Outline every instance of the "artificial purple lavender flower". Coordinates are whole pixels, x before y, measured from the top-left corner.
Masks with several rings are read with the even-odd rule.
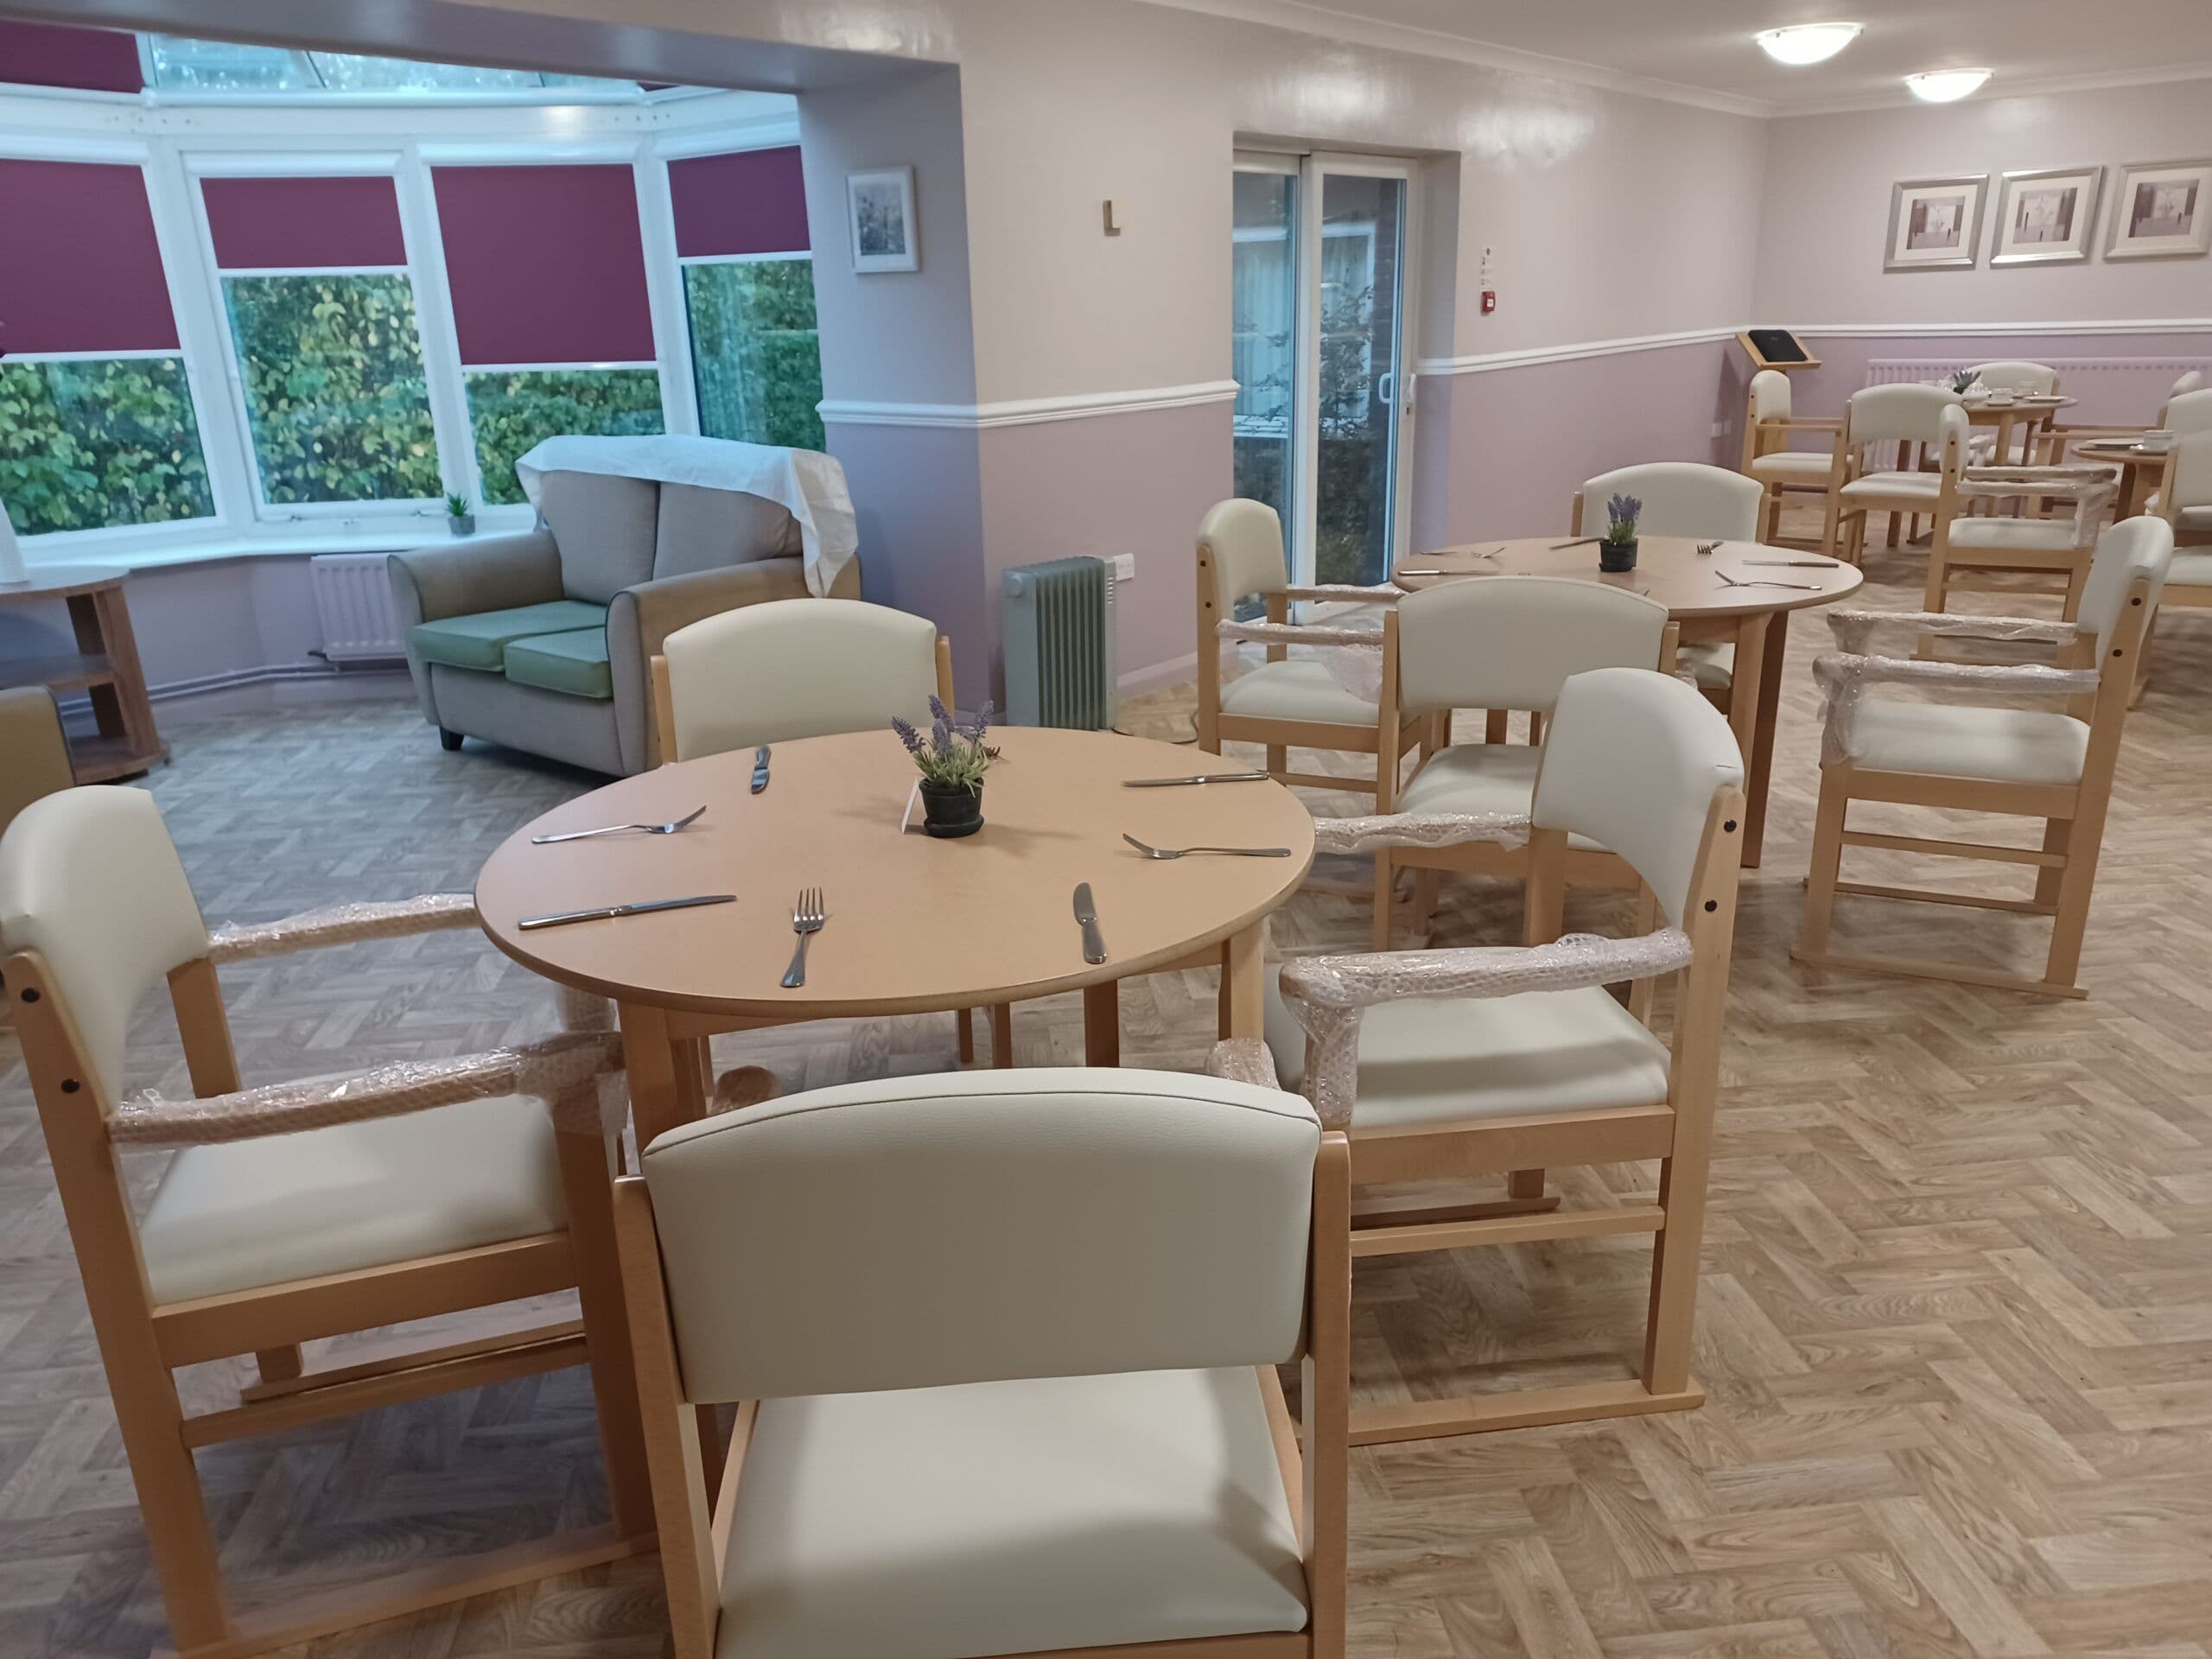
[[[1608,513],[1611,524],[1616,531],[1625,525],[1632,528],[1640,517],[1643,505],[1637,498],[1622,493],[1616,493],[1611,497],[1608,505]]]
[[[980,742],[988,732],[995,709],[993,701],[987,698],[977,711],[973,719],[962,728],[962,735],[972,741]]]
[[[918,729],[910,722],[895,715],[891,721],[892,727],[908,753],[918,755],[923,753],[923,741]]]

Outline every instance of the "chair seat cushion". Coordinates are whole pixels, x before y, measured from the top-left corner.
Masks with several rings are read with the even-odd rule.
[[[2077,540],[2075,526],[2071,519],[2045,519],[1977,516],[1954,518],[1948,529],[1948,546],[1954,550],[2066,551],[2075,549]]]
[[[2059,712],[1904,701],[1868,696],[1859,709],[1850,745],[1853,760],[1869,769],[2031,784],[2068,784],[2080,779],[2090,733],[2087,723]]]
[[[170,1302],[375,1266],[556,1230],[566,1225],[555,1134],[543,1102],[531,1096],[506,1096],[295,1134],[185,1147],[173,1158],[144,1213],[138,1232],[155,1300]]]
[[[1941,474],[1936,473],[1904,472],[1876,472],[1844,484],[1840,493],[1847,500],[1867,498],[1885,499],[1896,497],[1924,498],[1931,502],[1940,494]]]
[[[1586,1111],[1663,1103],[1669,1096],[1669,1056],[1661,1041],[1603,988],[1497,997],[1390,1001],[1367,1009],[1361,1024],[1354,1128],[1443,1128],[1453,1123],[1529,1113]],[[1303,1083],[1306,1039],[1269,975],[1264,1030],[1283,1088],[1297,1090]]]
[[[2167,577],[2167,587],[2194,587],[2212,586],[2212,549],[2183,549],[2176,551],[2172,556]]]
[[[1423,766],[1400,794],[1396,810],[1411,812],[1501,813],[1526,815],[1530,810],[1541,749],[1527,744],[1467,743],[1446,747]],[[1579,835],[1569,835],[1570,848],[1600,850],[1598,843]]]
[[[761,1404],[739,1483],[724,1573],[716,1659],[950,1659],[1301,1630],[1307,1621],[1302,1567],[1256,1377],[1249,1368],[989,1382],[912,1390],[771,1400]]]
[[[1700,689],[1726,690],[1732,687],[1735,648],[1733,641],[1716,640],[1700,640],[1681,645],[1677,651],[1677,667],[1688,671]]]
[[[1826,453],[1800,450],[1782,450],[1755,457],[1748,463],[1748,475],[1765,480],[1785,480],[1794,482],[1825,482],[1833,469],[1833,456]]]
[[[2212,504],[2181,507],[2177,515],[2176,528],[2182,531],[2195,533],[2212,532]]]
[[[556,633],[531,636],[508,644],[502,657],[505,672],[510,681],[583,697],[608,701],[613,695],[607,627],[601,626]]]
[[[416,655],[425,661],[456,667],[499,672],[505,648],[518,639],[606,626],[607,607],[578,601],[563,600],[504,610],[486,612],[416,624],[410,631],[409,640]]]
[[[1238,717],[1374,727],[1378,720],[1377,704],[1344,688],[1325,662],[1308,658],[1258,664],[1223,684],[1220,695],[1220,712]]]

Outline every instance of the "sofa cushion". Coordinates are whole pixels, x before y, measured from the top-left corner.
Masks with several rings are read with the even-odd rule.
[[[558,547],[563,593],[569,598],[605,606],[618,591],[651,579],[652,575],[659,486],[652,481],[599,474],[554,471],[543,475],[537,506]]]
[[[417,624],[409,632],[410,645],[423,660],[455,667],[500,672],[505,647],[518,639],[606,626],[606,608],[601,605],[564,600],[504,610],[489,611]]]
[[[602,626],[551,634],[534,635],[509,644],[504,653],[505,673],[510,681],[580,696],[611,701],[613,694],[606,626]]]
[[[784,506],[759,496],[693,485],[664,482],[660,487],[658,532],[652,575],[656,580],[802,552],[798,523]]]

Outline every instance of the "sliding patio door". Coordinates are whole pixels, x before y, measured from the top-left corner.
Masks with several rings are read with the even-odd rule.
[[[1235,493],[1274,505],[1282,518],[1294,582],[1374,583],[1386,579],[1403,543],[1401,499],[1410,453],[1408,342],[1413,258],[1410,163],[1369,156],[1238,153],[1234,183],[1233,372],[1240,385],[1235,412]]]

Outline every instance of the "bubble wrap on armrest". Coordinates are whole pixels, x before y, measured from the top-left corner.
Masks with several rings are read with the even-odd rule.
[[[1825,616],[1838,647],[1847,652],[1865,654],[1872,634],[1884,627],[1895,627],[1941,636],[1998,641],[2021,641],[2059,644],[2073,642],[2079,635],[2075,624],[2044,619],[1981,616],[1948,613],[1910,612],[1899,613],[1847,609],[1828,611]]]
[[[1357,1096],[1357,1054],[1360,1020],[1366,1007],[1389,1001],[1466,996],[1502,997],[1532,992],[1558,992],[1660,976],[1688,966],[1693,955],[1688,934],[1672,927],[1625,940],[1571,934],[1553,944],[1532,947],[1490,947],[1294,958],[1282,968],[1281,988],[1287,1007],[1307,1035],[1306,1091],[1325,1128],[1344,1128],[1351,1124]]]
[[[1492,813],[1408,812],[1315,820],[1316,853],[1357,855],[1393,848],[1440,849],[1474,842],[1491,842],[1513,848],[1527,843],[1531,824],[1526,814]]]
[[[1839,764],[1852,758],[1858,715],[1869,684],[1889,683],[1942,689],[1985,696],[2075,696],[2097,690],[2101,680],[2097,670],[2070,670],[2035,664],[1968,664],[1830,653],[1816,658],[1812,671],[1823,695],[1822,765]]]
[[[211,934],[209,957],[217,963],[377,938],[400,937],[474,925],[478,915],[472,894],[446,893],[397,901],[342,903],[264,924],[222,925]]]
[[[148,1090],[123,1101],[109,1120],[110,1135],[117,1142],[147,1145],[207,1144],[304,1131],[421,1111],[455,1103],[517,1093],[545,1099],[558,1128],[578,1132],[608,1132],[608,1117],[619,1127],[623,1091],[616,1088],[612,1106],[602,1106],[601,1081],[620,1072],[621,1039],[612,1033],[570,1033],[536,1042],[452,1059],[396,1063],[347,1078],[281,1084],[211,1096],[173,1100]]]
[[[1211,1077],[1247,1084],[1275,1090],[1281,1088],[1270,1051],[1263,1040],[1255,1037],[1218,1040],[1209,1054],[1206,1074]]]
[[[1394,606],[1405,595],[1402,590],[1393,586],[1368,587],[1351,584],[1318,584],[1289,588],[1281,590],[1284,598],[1294,601],[1345,602]]]
[[[1273,645],[1332,646],[1380,651],[1383,641],[1380,629],[1354,626],[1338,627],[1263,621],[1224,620],[1217,624],[1217,632],[1222,639]]]

